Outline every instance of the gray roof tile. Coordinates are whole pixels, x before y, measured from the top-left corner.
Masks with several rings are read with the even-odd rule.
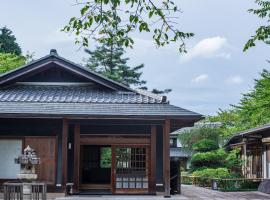
[[[50,102],[59,103],[121,103],[136,103],[140,104],[157,103],[162,103],[162,100],[157,98],[151,97],[143,94],[132,92],[128,92],[106,91],[102,90],[94,89],[88,86],[65,86],[31,85],[16,85],[4,89],[0,89],[0,102],[41,102],[52,103]]]
[[[0,102],[0,115],[16,114],[17,116],[22,115],[52,115],[59,116],[63,115],[82,116],[120,116],[150,116],[178,117],[189,117],[200,118],[202,115],[168,104],[141,104],[109,103],[57,103],[35,102]]]
[[[170,157],[185,158],[187,158],[191,156],[189,155],[180,148],[170,148]]]
[[[59,85],[22,85],[18,84],[9,87],[0,89],[0,115],[3,116],[13,115],[17,116],[22,115],[30,116],[37,115],[61,116],[65,115],[72,116],[126,116],[143,116],[154,117],[158,116],[169,117],[190,117],[198,119],[202,116],[201,115],[185,109],[171,105],[154,95],[148,96],[147,93],[125,92],[116,91],[100,90],[88,86],[76,85],[67,86]]]

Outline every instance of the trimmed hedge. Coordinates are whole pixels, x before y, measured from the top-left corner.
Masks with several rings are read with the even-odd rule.
[[[218,169],[206,168],[208,169],[198,170],[193,172],[192,174],[193,176],[197,176],[205,178],[229,178],[230,176],[230,174],[227,168],[216,168]]]
[[[224,167],[226,157],[226,153],[223,149],[219,149],[219,150],[209,152],[197,153],[192,156],[191,161],[191,165],[192,171],[193,171],[197,170],[203,167],[206,168],[213,168]]]
[[[217,150],[219,147],[217,142],[213,140],[208,139],[204,139],[197,142],[198,143],[193,144],[192,148],[194,151],[201,152],[205,152],[215,150]]]

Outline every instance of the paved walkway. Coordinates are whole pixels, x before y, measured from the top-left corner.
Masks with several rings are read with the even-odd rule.
[[[203,188],[187,185],[182,185],[182,195],[176,195],[170,196],[172,197],[167,200],[270,200],[270,195],[259,192],[221,192]],[[77,196],[62,198],[57,198],[57,200],[95,200],[93,199],[102,200],[157,200],[166,199],[162,196],[125,196],[127,195],[121,196],[115,196],[111,195],[113,196],[93,196],[89,197],[83,196]]]
[[[182,185],[182,195],[188,199],[208,200],[208,199],[215,200],[225,200],[223,199],[230,200],[268,200],[270,199],[270,195],[264,193],[258,192],[221,192],[194,186],[188,185]]]
[[[174,195],[170,197],[172,198],[166,198],[166,199],[171,200],[270,200],[270,195],[259,192],[221,192],[203,188],[187,185],[182,185],[182,195]],[[162,195],[153,196],[147,195],[149,196],[139,195],[138,196],[132,195],[110,195],[98,196],[100,195],[94,196],[79,196],[63,197],[63,194],[48,194],[48,200],[163,200],[165,199]],[[4,199],[3,198],[2,194],[0,194],[0,200]]]

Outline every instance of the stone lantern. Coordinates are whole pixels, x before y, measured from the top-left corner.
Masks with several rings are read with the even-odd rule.
[[[35,169],[36,165],[40,164],[40,158],[38,158],[34,149],[33,149],[28,145],[24,150],[23,154],[19,156],[19,157],[15,159],[15,163],[21,165],[20,169],[20,173],[17,176],[19,180],[26,183],[23,187],[23,193],[26,194],[30,194],[31,190],[30,192],[31,189],[27,183],[34,181],[37,179],[37,175]]]

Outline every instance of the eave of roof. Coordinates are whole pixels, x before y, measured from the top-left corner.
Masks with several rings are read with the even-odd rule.
[[[150,118],[157,119],[155,118],[163,119],[167,118],[172,119],[179,119],[198,120],[202,115],[168,104],[132,104],[100,103],[36,103],[14,102],[0,102],[0,117],[5,117],[9,116],[18,117],[42,117],[47,116],[62,117],[67,116],[72,117],[76,117],[89,118],[94,117],[133,118]]]
[[[182,148],[175,147],[171,147],[170,150],[170,157],[181,158],[187,158],[191,156],[189,155],[185,152],[180,149]]]
[[[238,138],[249,136],[251,135],[260,133],[265,131],[270,130],[270,124],[267,124],[257,127],[249,129],[236,133],[229,139],[225,145],[225,146],[229,145],[232,141]]]

